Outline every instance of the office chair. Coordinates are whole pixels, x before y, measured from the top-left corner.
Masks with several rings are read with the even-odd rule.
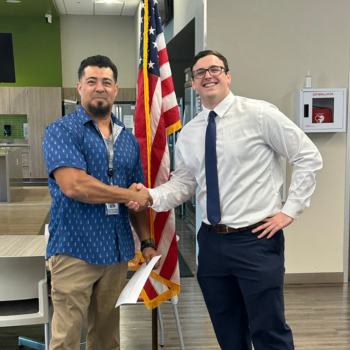
[[[185,350],[184,342],[180,323],[177,307],[178,300],[178,296],[176,295],[169,300],[164,303],[171,303],[173,307],[174,314],[177,328],[181,347],[181,350]],[[158,306],[157,310],[159,323],[160,333],[160,344],[163,348],[164,344],[164,335],[162,317],[160,309]]]
[[[27,346],[34,349],[41,350],[49,350],[49,313],[45,257],[43,256],[33,256],[31,257],[0,257],[0,281],[6,281],[0,284],[0,299],[2,306],[0,313],[0,327],[8,327],[41,324],[45,324],[45,343],[40,342],[24,337],[19,337],[18,346]],[[38,304],[33,300],[38,298]]]
[[[177,295],[164,302],[163,303],[163,304],[170,303],[172,304],[177,328],[181,347],[181,350],[185,350],[181,327],[177,308],[178,299]],[[157,314],[159,330],[159,344],[162,348],[164,345],[164,329],[161,311],[161,309],[159,305],[157,308]],[[137,306],[138,305],[143,305],[144,307],[144,300],[142,296],[140,295],[136,303]],[[131,304],[126,303],[121,305],[121,307],[123,307],[129,305],[135,305],[136,304]]]

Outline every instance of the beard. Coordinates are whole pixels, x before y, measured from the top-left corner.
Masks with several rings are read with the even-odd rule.
[[[111,110],[111,106],[108,102],[106,105],[103,105],[103,102],[99,101],[98,100],[97,105],[94,105],[90,103],[88,104],[87,108],[90,114],[98,118],[103,118],[109,115]]]

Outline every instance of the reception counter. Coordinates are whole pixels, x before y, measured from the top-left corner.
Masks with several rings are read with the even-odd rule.
[[[22,193],[23,187],[22,159],[22,149],[15,147],[0,147],[0,202],[9,202],[13,201],[15,197]]]

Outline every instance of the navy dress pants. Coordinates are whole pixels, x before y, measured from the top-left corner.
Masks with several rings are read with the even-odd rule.
[[[258,239],[258,233],[253,234],[250,230],[237,233],[221,234],[212,229],[208,225],[202,224],[198,234],[199,253],[198,258],[198,271],[197,276],[212,322],[221,350],[252,350],[252,342],[255,350],[294,350],[292,331],[285,322],[283,289],[284,275],[284,241],[283,230],[278,231],[271,239],[264,238]]]

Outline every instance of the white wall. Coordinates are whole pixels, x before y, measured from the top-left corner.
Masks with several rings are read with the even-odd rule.
[[[141,3],[140,3],[137,10],[136,11],[134,16],[135,36],[136,47],[135,58],[135,70],[136,78],[138,75],[139,64],[140,52],[141,32]]]
[[[232,77],[231,89],[235,94],[270,101],[289,117],[293,116],[292,97],[293,91],[303,87],[305,74],[309,68],[313,78],[313,87],[348,87],[350,24],[350,1],[343,0],[332,1],[320,0],[263,0],[222,0],[219,7],[216,0],[208,0],[208,47],[222,52],[228,59]],[[345,193],[346,133],[308,134],[321,152],[324,160],[324,167],[317,176],[317,187],[311,202],[311,206],[298,220],[285,230],[286,240],[286,273],[343,272],[346,257],[343,251],[344,229],[344,217],[349,215],[344,212]]]
[[[62,69],[63,87],[75,87],[78,80],[77,75],[77,71],[82,60],[90,56],[98,54],[108,56],[118,68],[118,83],[120,88],[135,88],[136,84],[136,76],[135,72],[136,58],[136,52],[135,29],[134,17],[130,16],[86,16],[60,15],[61,37]]]

